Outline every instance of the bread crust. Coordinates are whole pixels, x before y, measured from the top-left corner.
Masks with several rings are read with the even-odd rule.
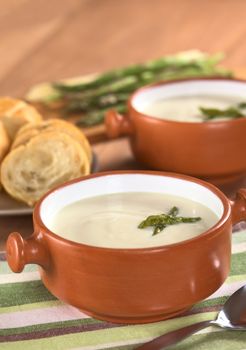
[[[90,169],[88,157],[85,150],[80,143],[74,138],[66,133],[54,131],[44,131],[29,139],[27,142],[16,147],[4,158],[1,168],[1,181],[4,188],[11,196],[32,206],[36,203],[38,199],[48,191],[58,185],[72,179],[88,174]]]
[[[43,120],[43,118],[35,108],[27,103],[21,100],[8,97],[2,97],[0,100],[0,120],[3,124],[10,140],[12,142],[16,134],[21,127],[27,123],[35,123]]]
[[[89,160],[90,164],[92,160],[92,153],[90,145],[87,139],[82,131],[74,125],[66,121],[58,119],[50,119],[41,122],[28,124],[24,125],[18,132],[14,141],[12,145],[12,149],[13,149],[29,141],[29,139],[43,132],[48,131],[53,131],[62,132],[76,139],[82,146],[85,150]]]
[[[0,164],[7,153],[10,147],[10,140],[6,131],[4,127],[2,122],[0,120]]]

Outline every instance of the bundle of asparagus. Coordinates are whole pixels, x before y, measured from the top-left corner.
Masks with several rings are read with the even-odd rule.
[[[144,85],[164,80],[169,80],[190,77],[219,76],[230,76],[232,73],[218,65],[224,56],[220,54],[210,55],[196,51],[189,51],[182,53],[172,55],[149,61],[145,63],[132,65],[127,67],[110,71],[96,76],[85,82],[55,82],[47,89],[48,93],[41,95],[37,98],[37,92],[33,91],[27,95],[27,99],[31,100],[36,99],[50,106],[54,100],[62,102],[60,110],[65,117],[69,117],[76,113],[82,114],[77,120],[77,124],[84,127],[102,123],[104,118],[105,113],[109,108],[113,108],[121,113],[125,113],[127,109],[126,102],[130,94],[138,88]]]

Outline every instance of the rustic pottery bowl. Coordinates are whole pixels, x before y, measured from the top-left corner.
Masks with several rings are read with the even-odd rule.
[[[235,201],[229,201],[223,193],[211,184],[186,176],[166,173],[141,171],[135,172],[117,172],[101,173],[74,180],[49,192],[35,207],[33,216],[34,232],[29,238],[25,239],[17,232],[10,234],[7,241],[7,258],[9,265],[14,272],[21,272],[26,264],[38,264],[41,277],[44,284],[56,297],[80,309],[95,318],[122,323],[143,323],[156,321],[171,317],[188,309],[194,304],[210,295],[221,286],[228,275],[230,266],[232,225],[246,218],[246,190],[240,190]],[[202,203],[216,213],[219,218],[215,226],[194,238],[174,244],[149,248],[127,249],[101,248],[73,242],[60,237],[48,229],[49,224],[56,212],[65,206],[80,199],[99,195],[120,192],[156,192],[176,195]],[[83,226],[80,231],[83,235]]]
[[[218,95],[242,97],[242,101],[246,101],[246,81],[218,78],[205,78],[203,79],[189,79],[177,81],[170,81],[144,87],[136,91],[130,98],[128,102],[129,112],[127,116],[123,116],[113,110],[108,111],[105,122],[108,136],[114,138],[124,135],[129,135],[132,150],[136,159],[151,169],[186,174],[201,178],[218,185],[222,185],[239,179],[246,175],[246,159],[245,155],[246,147],[246,118],[223,121],[194,123],[158,119],[147,115],[143,112],[145,105],[160,99],[167,99],[178,96],[209,95]]]

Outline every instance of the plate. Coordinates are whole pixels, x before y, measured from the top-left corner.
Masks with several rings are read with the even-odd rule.
[[[24,215],[28,215],[32,214],[33,210],[33,208],[29,207],[25,204],[16,200],[8,195],[3,189],[1,190],[0,191],[0,216],[5,216]],[[96,155],[93,153],[92,167],[91,172],[93,173],[97,172],[98,168],[98,163]]]
[[[29,207],[23,203],[16,200],[11,197],[2,189],[0,193],[0,216],[20,215],[24,215],[31,214],[33,210],[34,209]]]

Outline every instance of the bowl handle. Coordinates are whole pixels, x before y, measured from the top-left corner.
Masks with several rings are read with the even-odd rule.
[[[105,125],[107,134],[109,138],[116,138],[120,136],[129,135],[133,132],[133,127],[128,117],[120,114],[115,110],[112,109],[107,111],[105,119]]]
[[[235,200],[230,201],[232,209],[232,221],[233,225],[241,221],[245,221],[246,219],[246,189],[241,189],[237,191],[237,192]]]
[[[37,264],[41,266],[47,270],[49,263],[49,258],[48,253],[40,239],[35,235],[30,236],[29,238],[25,239],[17,232],[14,232],[9,235],[6,245],[6,250],[7,260],[9,265],[13,272],[22,272],[26,264]]]

